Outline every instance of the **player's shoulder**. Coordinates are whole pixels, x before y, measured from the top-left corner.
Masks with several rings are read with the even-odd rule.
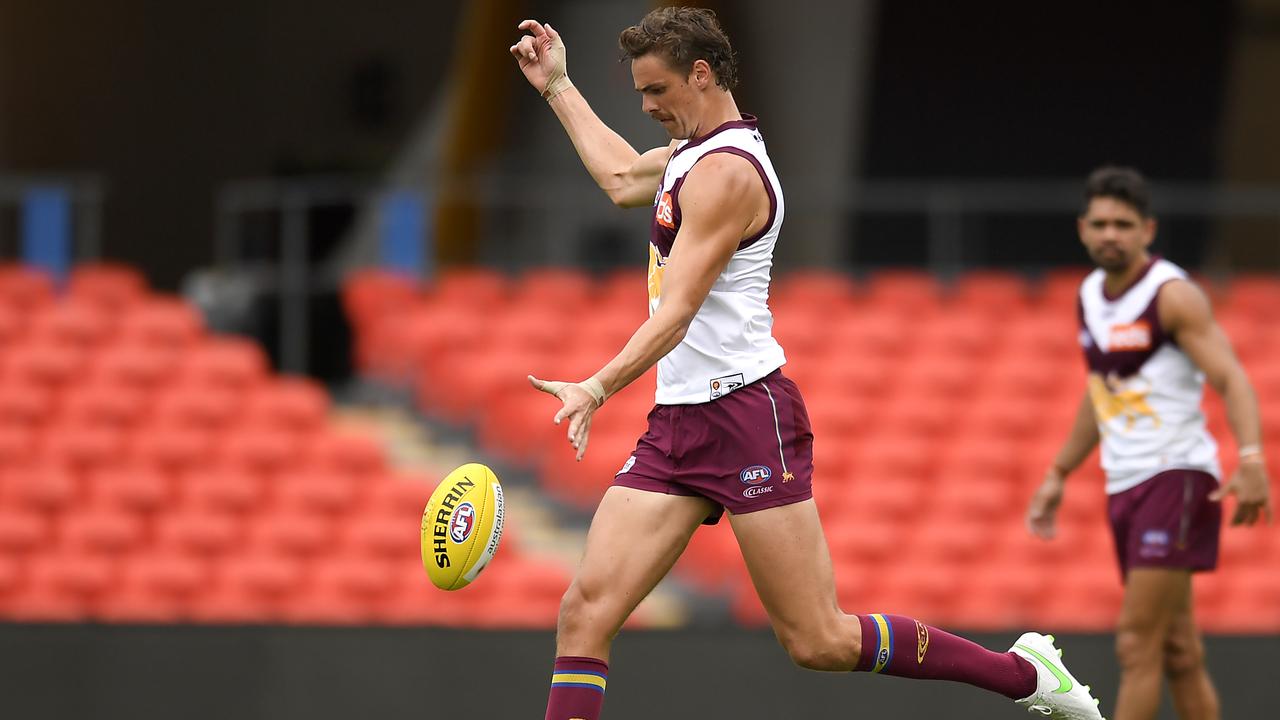
[[[692,186],[718,188],[720,193],[730,194],[742,192],[758,182],[758,173],[752,160],[736,152],[720,151],[706,154],[695,163],[686,176],[684,193]]]

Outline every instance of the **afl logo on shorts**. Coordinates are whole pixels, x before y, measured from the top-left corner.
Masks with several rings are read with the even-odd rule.
[[[475,509],[471,503],[467,502],[460,505],[455,511],[450,521],[449,532],[452,541],[459,544],[464,543],[471,535],[475,522]]]
[[[758,485],[771,479],[771,470],[767,466],[759,465],[755,465],[743,469],[740,473],[740,479],[744,484],[753,485]]]

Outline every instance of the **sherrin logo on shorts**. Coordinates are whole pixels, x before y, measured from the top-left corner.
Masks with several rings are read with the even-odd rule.
[[[464,502],[455,510],[450,521],[449,531],[451,540],[456,543],[460,544],[466,541],[470,536],[475,524],[475,507],[469,502]]]
[[[770,479],[772,474],[769,467],[762,465],[754,465],[743,469],[740,473],[740,479],[744,484],[757,485],[766,482]]]

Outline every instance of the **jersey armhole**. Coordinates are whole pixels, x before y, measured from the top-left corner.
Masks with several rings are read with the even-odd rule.
[[[727,153],[736,155],[749,161],[756,170],[768,195],[770,206],[769,216],[765,224],[760,231],[740,242],[737,249],[739,251],[746,249],[765,236],[773,227],[776,221],[778,203],[775,192],[767,174],[762,165],[756,157],[743,149],[731,146],[726,146],[707,151],[699,160],[709,155],[717,153]]]

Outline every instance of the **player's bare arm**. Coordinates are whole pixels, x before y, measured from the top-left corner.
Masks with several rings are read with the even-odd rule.
[[[530,84],[544,96],[564,127],[588,172],[614,203],[621,207],[637,207],[652,204],[666,163],[674,149],[676,142],[640,154],[625,140],[600,120],[582,95],[568,80],[565,49],[561,37],[550,25],[526,19],[517,27],[532,34],[523,36],[510,50]]]
[[[1223,399],[1231,429],[1242,452],[1239,468],[1229,481],[1214,494],[1215,500],[1234,494],[1239,502],[1231,521],[1233,525],[1252,525],[1260,517],[1270,520],[1269,486],[1265,465],[1260,451],[1261,429],[1257,399],[1247,376],[1235,355],[1225,334],[1214,320],[1208,299],[1194,284],[1184,281],[1172,281],[1160,289],[1158,307],[1164,329],[1172,336],[1179,346],[1205,375],[1206,380]]]
[[[1067,476],[1081,464],[1098,444],[1100,438],[1090,395],[1085,391],[1068,438],[1045,473],[1045,477],[1030,502],[1026,519],[1028,529],[1035,535],[1045,539],[1052,539],[1056,533],[1056,512],[1061,503]]]
[[[592,416],[606,398],[632,382],[680,343],[697,312],[743,238],[759,230],[768,219],[770,205],[759,175],[748,161],[733,154],[721,153],[705,157],[691,170],[681,191],[682,223],[666,265],[661,300],[657,311],[639,327],[620,353],[591,378],[581,383],[554,385],[530,376],[533,387],[553,393],[565,403],[554,421],[570,420],[567,436],[580,458],[585,453]]]

